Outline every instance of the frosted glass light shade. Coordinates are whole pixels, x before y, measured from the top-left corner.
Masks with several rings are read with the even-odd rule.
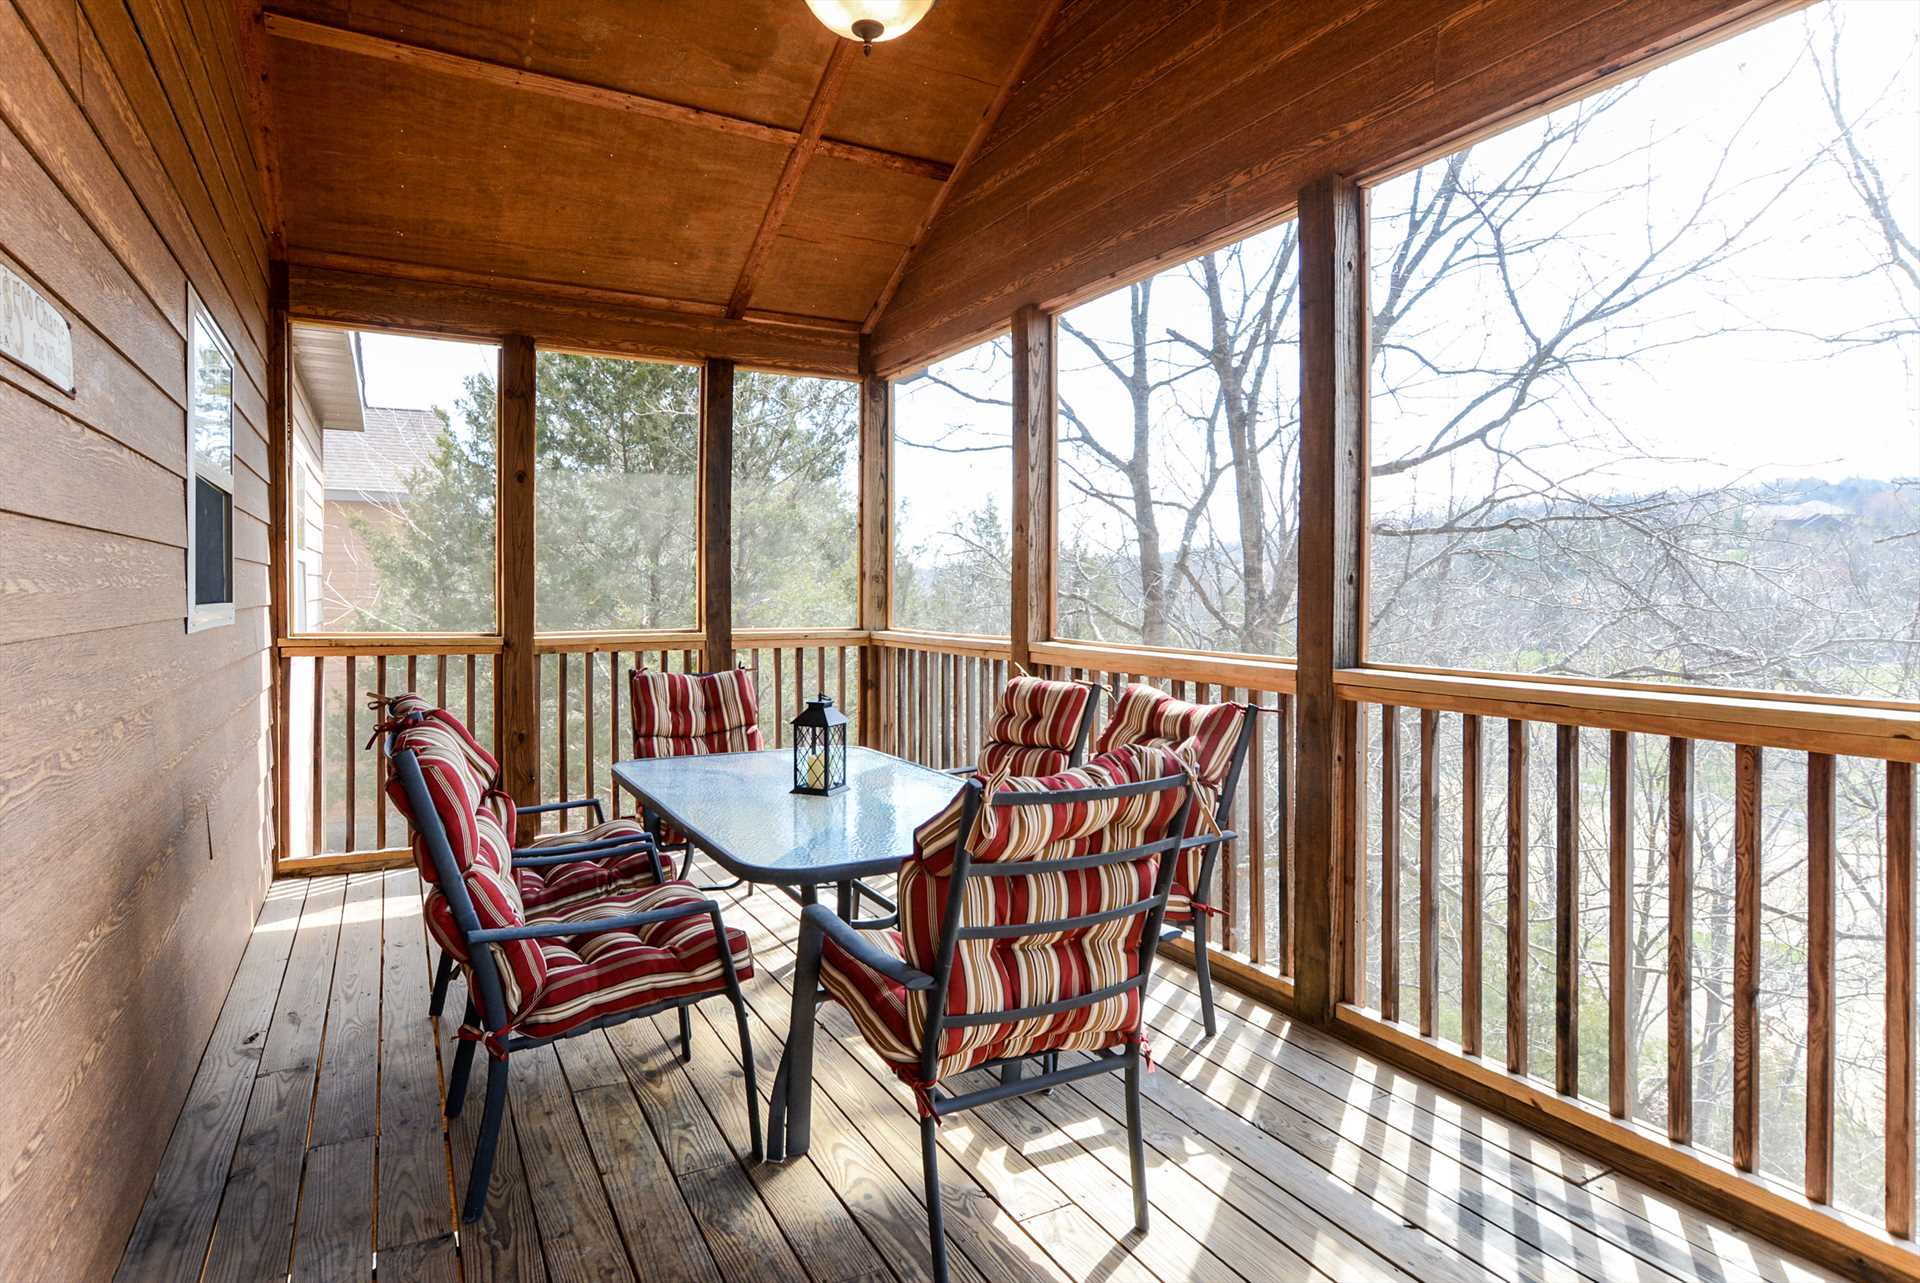
[[[907,33],[933,8],[935,0],[807,0],[808,6],[819,21],[840,36],[869,45],[891,40]]]

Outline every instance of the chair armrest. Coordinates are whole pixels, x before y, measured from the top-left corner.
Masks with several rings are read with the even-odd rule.
[[[663,884],[669,881],[656,844],[649,834],[630,834],[590,843],[515,849],[510,860],[510,868],[535,868],[563,863],[594,862],[640,853],[648,856],[656,883]]]
[[[803,910],[803,928],[812,927],[823,936],[831,937],[837,945],[862,965],[913,990],[930,990],[934,985],[933,977],[908,966],[903,960],[875,946],[866,935],[852,927],[824,905],[814,904]]]
[[[714,902],[702,900],[689,902],[668,908],[603,918],[593,918],[563,923],[539,924],[502,928],[484,929],[470,933],[467,938],[470,943],[483,944],[512,940],[560,938],[646,926],[693,916],[710,915],[718,921],[718,907]]]
[[[606,817],[600,799],[594,797],[515,808],[519,815],[535,815],[589,806],[593,808],[597,823],[606,823]]]
[[[570,856],[576,859],[601,858],[609,854],[625,854],[629,849],[652,848],[656,845],[652,835],[643,833],[630,833],[578,843],[561,843],[513,848],[512,855],[516,864],[523,863],[529,858],[545,859],[552,856]]]

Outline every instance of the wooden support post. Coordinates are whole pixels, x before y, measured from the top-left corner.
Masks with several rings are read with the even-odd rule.
[[[497,616],[503,644],[496,661],[498,703],[495,714],[504,789],[524,805],[540,802],[538,768],[540,748],[534,640],[534,496],[536,356],[532,338],[521,334],[506,337],[501,347],[497,423]],[[537,817],[521,815],[518,841],[530,841],[537,830]]]
[[[705,361],[701,383],[700,419],[698,555],[699,611],[704,637],[703,667],[711,673],[733,667],[732,516],[733,425],[735,364],[728,359],[710,358]]]
[[[267,415],[269,490],[269,645],[275,643],[290,632],[292,577],[288,556],[291,503],[291,364],[288,310],[288,268],[283,258],[269,262],[267,357]],[[272,858],[275,863],[291,858],[289,727],[291,708],[291,660],[281,657],[272,664],[271,720],[271,760],[275,842]],[[310,850],[318,850],[319,835],[316,829],[309,842]],[[320,662],[313,660],[315,683],[319,683]]]
[[[1334,687],[1335,671],[1359,664],[1363,651],[1368,375],[1365,192],[1352,180],[1328,175],[1303,189],[1299,204],[1301,307],[1301,513],[1299,544],[1298,728],[1295,983],[1295,1006],[1301,1017],[1330,1021],[1337,1002],[1356,993],[1355,950],[1350,934],[1359,861],[1357,759],[1362,750],[1353,707],[1342,707]]]
[[[1054,474],[1055,470],[1054,325],[1052,316],[1029,304],[1018,311],[1012,325],[1013,508],[1012,523],[1012,592],[1009,654],[1015,665],[1032,670],[1031,645],[1051,638],[1054,601]]]
[[[858,626],[871,632],[889,628],[893,577],[891,464],[891,391],[888,381],[869,373],[862,378],[860,406],[859,579],[857,610]],[[859,729],[862,744],[883,749],[891,744],[896,707],[883,680],[885,667],[880,646],[869,646],[861,659]]]

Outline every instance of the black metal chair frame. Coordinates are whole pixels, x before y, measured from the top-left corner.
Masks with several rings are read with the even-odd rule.
[[[1245,765],[1257,717],[1261,711],[1259,705],[1242,704],[1246,714],[1230,755],[1228,769],[1215,807],[1215,816],[1218,832],[1190,839],[1183,844],[1182,852],[1202,847],[1206,848],[1196,885],[1189,888],[1192,911],[1191,925],[1196,974],[1200,989],[1205,1036],[1210,1038],[1218,1032],[1209,956],[1208,919],[1217,861],[1226,844],[1238,837],[1238,833],[1225,825],[1233,813],[1233,804]],[[1175,923],[1163,931],[1163,940],[1177,939],[1185,928]]]
[[[1105,690],[1098,682],[1076,679],[1073,683],[1089,688],[1090,695],[1075,736],[1075,741],[1069,752],[1069,769],[1084,764],[1098,705]],[[946,773],[958,776],[970,776],[977,773],[977,764],[967,766],[946,768]]]
[[[506,1103],[511,1053],[545,1045],[635,1019],[678,1009],[684,1061],[690,1054],[689,1008],[712,993],[675,998],[615,1014],[546,1039],[509,1033],[501,982],[491,944],[509,940],[570,938],[598,931],[625,930],[702,915],[709,917],[718,940],[727,993],[735,1012],[744,1069],[753,1162],[763,1154],[755,1068],[744,998],[717,903],[704,900],[663,909],[564,923],[482,929],[413,750],[395,747],[396,728],[383,743],[394,777],[400,780],[415,819],[413,825],[427,849],[469,959],[468,965],[480,1002],[469,992],[465,1023],[484,1017],[484,1028],[499,1041],[504,1054],[489,1060],[486,1099],[461,1214],[463,1223],[477,1220],[484,1209]],[[567,848],[540,848],[537,855],[522,858],[515,851],[514,868],[605,857],[639,848],[633,839],[611,839]],[[445,1113],[451,1120],[462,1112],[476,1043],[461,1039],[447,1086]],[[438,1019],[445,988],[437,982],[432,1015]],[[661,871],[657,849],[646,839],[658,875]],[[531,813],[578,804],[564,803],[526,810]],[[447,969],[449,955],[442,953],[442,969]]]
[[[810,1144],[813,1048],[817,1005],[824,995],[819,982],[820,957],[827,936],[860,963],[926,996],[928,1015],[918,1069],[922,1081],[934,1083],[944,1031],[950,1028],[1002,1024],[1063,1013],[1138,990],[1144,999],[1158,945],[1178,849],[1192,799],[1189,791],[1161,840],[1113,852],[1053,860],[974,863],[963,837],[957,846],[934,972],[922,972],[880,948],[822,904],[804,909],[794,977],[791,1024],[773,1090],[767,1150],[772,1161],[805,1155]],[[990,1013],[953,1013],[948,1010],[952,964],[961,940],[1006,939],[1084,928],[1132,916],[1146,916],[1135,976],[1083,995]],[[1059,1068],[1056,1053],[1040,1054],[1047,1071],[1028,1077],[1021,1070],[1026,1056],[991,1061],[974,1068],[1000,1071],[1000,1080],[987,1087],[953,1095],[930,1086],[920,1129],[934,1283],[946,1283],[949,1277],[938,1166],[937,1123],[946,1115],[1115,1071],[1125,1072],[1129,1147],[1136,1228],[1149,1229],[1141,1103],[1142,1050],[1137,1042],[1096,1052],[1084,1061]],[[1159,857],[1154,889],[1149,898],[1079,917],[1030,923],[961,926],[965,884],[969,877],[1021,877],[1130,863]],[[1049,792],[1001,792],[991,800],[995,807],[1041,806],[1103,800],[1189,787],[1189,776],[1183,771],[1153,780],[1104,788]],[[970,835],[984,794],[981,783],[969,781],[958,832]]]

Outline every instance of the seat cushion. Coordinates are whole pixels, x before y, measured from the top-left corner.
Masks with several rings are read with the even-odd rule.
[[[704,912],[689,917],[628,930],[592,932],[541,941],[548,976],[544,988],[516,1024],[516,1032],[535,1038],[555,1037],[592,1022],[673,999],[725,992],[726,986],[722,949],[730,950],[739,979],[752,976],[752,950],[745,932],[727,927],[723,941]],[[565,914],[535,912],[535,922],[574,922],[703,902],[707,897],[687,882],[674,882],[603,899],[585,909],[577,908]]]
[[[1015,938],[960,941],[956,949],[947,1004],[950,1013],[985,1014],[1083,996],[1137,975],[1145,917],[1136,913],[1088,927]],[[967,846],[978,862],[1051,860],[1143,845],[1164,836],[1186,792],[1172,789],[1100,802],[1002,808],[996,823],[979,816]],[[1093,914],[1146,900],[1153,894],[1158,860],[1150,858],[1124,864],[1013,877],[970,877],[965,885],[961,925],[1033,923]],[[1140,1035],[1140,994],[1132,991],[1065,1012],[945,1030],[935,1080],[993,1060],[1060,1050],[1100,1050]],[[821,973],[828,992],[845,1005],[875,1049],[909,1081],[917,1081],[919,1053],[927,1023],[926,994],[903,989],[827,943]],[[918,831],[917,854],[902,865],[898,889],[902,929],[884,940],[915,969],[932,972],[950,893],[965,792]],[[1095,788],[1163,777],[1182,769],[1169,749],[1131,747],[1052,777],[1004,781],[1007,791],[1040,792]]]
[[[1151,686],[1135,683],[1124,688],[1096,746],[1103,753],[1125,745],[1153,745],[1171,748],[1191,772],[1195,783],[1194,802],[1187,824],[1187,837],[1213,833],[1227,824],[1227,817],[1216,815],[1219,799],[1233,766],[1233,758],[1249,711],[1241,703],[1197,704],[1177,699]],[[1203,843],[1182,851],[1167,909],[1167,921],[1184,924],[1193,920],[1193,902],[1209,847]]]
[[[651,858],[644,851],[602,860],[585,859],[555,865],[517,868],[513,871],[528,914],[564,911],[576,905],[659,885]],[[633,818],[618,818],[581,830],[545,834],[534,840],[526,850],[646,835],[643,824]]]
[[[1015,676],[1002,692],[995,716],[987,727],[977,767],[984,774],[1006,773],[1019,776],[1047,776],[1068,768],[1093,691],[1082,683]]]

